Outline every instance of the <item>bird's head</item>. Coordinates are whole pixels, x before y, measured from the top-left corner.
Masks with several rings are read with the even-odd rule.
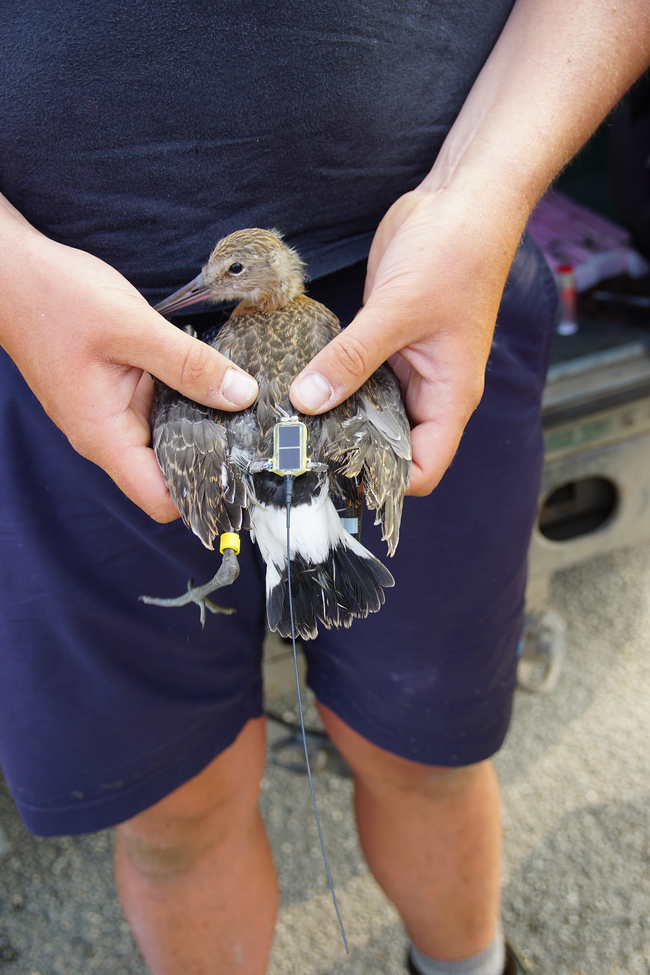
[[[286,245],[278,232],[254,228],[234,232],[218,242],[201,272],[194,280],[155,307],[162,313],[169,313],[200,301],[224,302],[239,300],[237,311],[258,310],[271,310],[282,307],[304,291],[304,265],[296,251]]]
[[[205,286],[216,300],[240,299],[243,306],[249,305],[258,308],[281,307],[304,291],[304,266],[297,253],[286,245],[277,232],[257,229],[250,229],[236,232],[221,240],[216,246],[202,272]]]

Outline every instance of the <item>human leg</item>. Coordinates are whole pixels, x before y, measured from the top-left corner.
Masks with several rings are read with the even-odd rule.
[[[328,731],[354,770],[359,834],[371,869],[401,913],[415,946],[430,959],[451,962],[476,956],[495,941],[499,915],[500,836],[499,791],[490,757],[500,747],[508,727],[516,677],[517,649],[523,625],[527,548],[536,512],[543,453],[538,409],[554,330],[554,284],[532,248],[523,245],[504,299],[488,368],[484,398],[467,427],[454,462],[430,498],[406,499],[399,547],[390,567],[397,582],[381,612],[346,632],[324,632],[315,645],[306,645],[310,684],[319,699]],[[364,525],[364,543],[381,558],[379,532]],[[501,972],[502,947],[489,960],[490,975]]]
[[[501,851],[500,806],[498,783],[490,760],[455,769],[426,766],[379,749],[349,727],[328,708],[320,708],[327,731],[353,770],[355,785],[355,808],[361,845],[370,868],[382,889],[400,912],[412,942],[425,954],[440,959],[462,959],[483,950],[495,936],[498,922]]]
[[[86,833],[120,823],[116,852],[118,881],[128,915],[154,971],[205,972],[239,970],[247,975],[264,973],[277,899],[272,861],[256,807],[264,751],[260,667],[264,604],[263,587],[251,544],[244,543],[240,557],[242,575],[227,597],[239,612],[201,630],[195,606],[171,612],[138,602],[140,592],[175,592],[192,575],[209,576],[215,557],[182,524],[156,525],[124,497],[101,470],[78,456],[49,420],[9,362],[0,353],[0,452],[9,459],[1,473],[3,505],[0,517],[6,557],[0,569],[0,642],[3,648],[0,687],[0,761],[27,826],[39,835]],[[206,969],[197,932],[220,939],[227,957],[215,953]],[[164,923],[168,893],[173,890],[175,920]],[[166,895],[146,898],[155,890],[154,879]],[[241,911],[244,888],[248,921]],[[25,450],[25,444],[38,444],[38,451]]]
[[[124,912],[152,975],[208,975],[236,971],[244,975],[262,975],[266,970],[278,901],[274,866],[256,800],[264,766],[264,719],[250,720],[234,743],[197,776],[157,804],[117,827],[115,861],[117,884]]]

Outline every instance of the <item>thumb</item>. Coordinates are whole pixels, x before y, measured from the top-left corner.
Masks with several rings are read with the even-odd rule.
[[[391,340],[391,330],[383,325],[389,323],[390,317],[382,313],[381,306],[369,304],[361,310],[351,324],[346,328],[315,356],[293,382],[290,392],[291,403],[300,411],[309,414],[316,414],[331,409],[349,397],[396,351]]]
[[[152,310],[148,327],[140,329],[133,336],[130,348],[121,347],[121,355],[131,364],[151,373],[167,385],[189,398],[206,406],[232,411],[245,408],[253,403],[258,393],[258,385],[256,380],[207,344],[189,335],[173,325]]]

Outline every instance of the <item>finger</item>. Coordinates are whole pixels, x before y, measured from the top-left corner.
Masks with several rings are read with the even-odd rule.
[[[396,349],[391,329],[381,327],[389,316],[382,316],[381,307],[368,305],[360,311],[352,323],[313,358],[303,371],[295,379],[290,390],[291,401],[297,409],[307,414],[316,414],[332,408],[351,396]]]
[[[411,477],[406,493],[415,496],[426,496],[435,489],[455,456],[462,435],[463,423],[448,422],[443,419],[428,421],[417,426],[411,431],[412,454]]]
[[[179,518],[179,513],[169,493],[152,449],[142,446],[134,446],[125,449],[118,455],[102,458],[102,465],[108,472],[122,492],[156,521],[164,524]]]
[[[102,411],[100,415],[85,411],[83,415],[84,422],[62,426],[73,448],[84,457],[101,467],[130,499],[158,522],[169,522],[179,517],[179,513],[169,494],[153,450],[150,446],[151,436],[149,419],[153,382],[148,374],[130,368],[116,386],[112,383],[104,384],[105,395],[98,391],[102,390],[101,378],[95,375],[94,387],[101,403],[110,405],[111,411]]]
[[[126,496],[151,516],[155,521],[168,522],[179,517],[179,513],[169,493],[153,450],[149,445],[150,433],[148,419],[137,406],[111,419],[91,423],[89,428],[65,430],[72,447],[84,457],[104,470]],[[147,396],[146,384],[143,384],[142,390],[145,400]]]
[[[150,418],[154,387],[153,380],[148,372],[142,372],[132,397],[131,406],[139,417],[148,424]]]
[[[387,361],[395,373],[403,390],[407,387],[409,379],[412,373],[412,369],[410,363],[399,352],[389,357]]]
[[[252,404],[258,395],[258,384],[252,377],[206,343],[192,337],[165,320],[152,310],[147,322],[135,330],[129,341],[120,343],[120,358],[149,372],[172,388],[191,399],[211,407],[228,410],[242,409]]]

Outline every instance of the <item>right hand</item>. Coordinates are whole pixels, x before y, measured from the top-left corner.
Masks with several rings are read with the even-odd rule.
[[[149,420],[152,390],[151,374],[188,397],[205,405],[227,410],[243,409],[254,401],[258,392],[255,380],[210,347],[179,330],[154,311],[134,287],[113,268],[88,253],[53,242],[29,225],[6,201],[0,200],[0,341],[47,412],[80,454],[103,468],[127,496],[157,521],[168,522],[179,516],[151,450]]]

